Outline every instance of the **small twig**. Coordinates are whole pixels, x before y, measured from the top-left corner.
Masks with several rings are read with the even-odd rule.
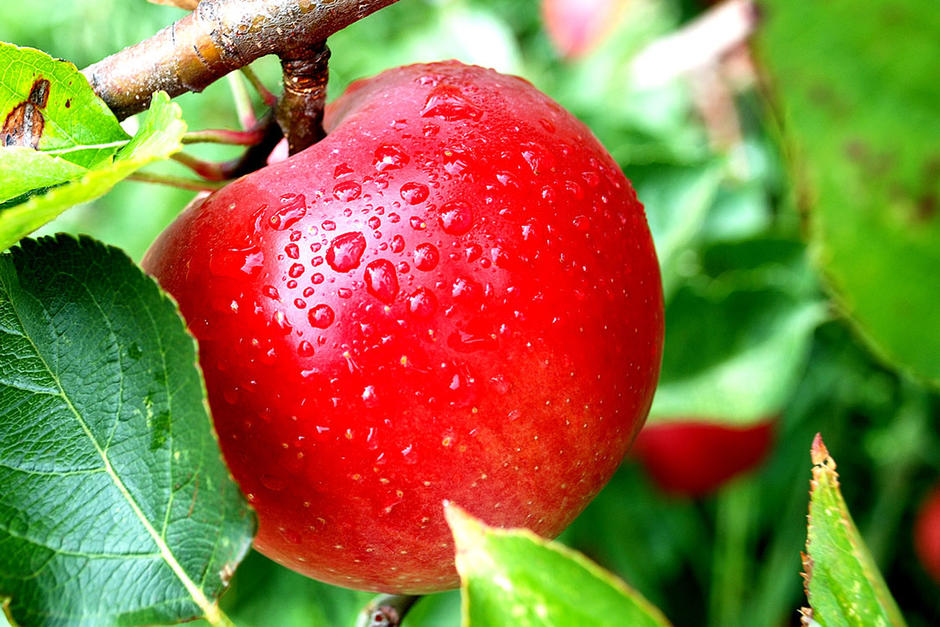
[[[420,597],[409,595],[388,595],[384,594],[376,597],[365,606],[358,616],[355,627],[399,627],[407,613]]]
[[[216,129],[187,132],[182,139],[182,143],[186,144],[201,143],[213,143],[231,145],[251,146],[257,144],[263,139],[265,130],[261,128],[255,128],[250,130],[240,131],[236,131],[224,129]]]
[[[277,96],[270,91],[263,83],[257,75],[248,65],[240,69],[242,75],[246,78],[261,98],[265,105],[272,108],[276,106],[277,102]]]
[[[283,55],[304,46],[311,46],[396,0],[333,0],[329,3],[310,0],[202,0],[193,12],[146,40],[123,50],[83,70],[94,90],[121,119],[147,108],[153,93],[163,90],[173,97],[189,91],[199,91],[223,76],[269,54]]]
[[[325,137],[325,133],[322,123],[327,91],[329,50],[324,40],[309,47],[302,48],[282,57],[282,64],[284,84],[284,93],[278,104],[276,117],[288,141],[290,154],[294,154],[312,145]]]
[[[244,76],[242,72],[232,72],[226,76],[232,95],[241,128],[244,130],[249,130],[256,126],[257,120],[252,104],[250,96],[244,82]]]
[[[185,166],[207,181],[223,181],[230,177],[225,176],[222,163],[206,161],[183,152],[179,152],[170,157],[175,161]]]
[[[188,190],[199,191],[213,191],[221,188],[225,182],[212,182],[204,180],[190,179],[166,175],[162,175],[143,172],[136,172],[128,176],[126,180],[156,184],[160,184]]]

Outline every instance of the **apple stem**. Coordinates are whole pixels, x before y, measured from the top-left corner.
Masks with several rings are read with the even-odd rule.
[[[86,68],[83,72],[94,90],[121,120],[148,107],[153,93],[163,91],[174,97],[190,91],[198,92],[225,75],[269,54],[290,55],[291,51],[316,44],[337,31],[398,0],[336,0],[327,3],[310,0],[201,0],[194,11],[147,39]]]
[[[204,180],[188,179],[179,177],[142,172],[136,172],[128,176],[126,180],[156,184],[160,184],[187,190],[198,191],[213,191],[223,186],[222,182],[213,182]]]
[[[410,595],[380,594],[368,603],[359,614],[354,627],[396,627],[400,626],[405,616],[412,607],[421,597]]]
[[[281,56],[283,73],[284,93],[278,104],[276,118],[288,140],[289,154],[295,154],[324,138],[323,119],[329,71],[328,66],[330,51],[324,40],[311,46],[296,50]]]
[[[213,162],[200,159],[187,153],[180,152],[170,157],[175,161],[185,166],[207,181],[223,181],[233,179],[256,170],[264,166],[271,152],[283,136],[280,128],[274,120],[273,113],[269,111],[256,125],[254,129],[243,134],[235,131],[206,131],[189,133],[184,138],[184,143],[192,143],[196,141],[213,141],[202,134],[215,133],[223,133],[236,137],[252,135],[253,141],[240,157],[226,162]],[[229,141],[224,143],[245,143],[243,142]],[[190,139],[194,135],[198,139]]]

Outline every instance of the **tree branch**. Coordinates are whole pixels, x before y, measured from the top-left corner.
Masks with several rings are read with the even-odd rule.
[[[96,92],[121,119],[148,108],[152,93],[163,90],[173,97],[189,91],[200,91],[219,78],[268,54],[290,57],[292,51],[311,46],[352,23],[398,0],[336,0],[329,2],[314,0],[202,0],[193,12],[150,38],[90,66],[83,71]]]

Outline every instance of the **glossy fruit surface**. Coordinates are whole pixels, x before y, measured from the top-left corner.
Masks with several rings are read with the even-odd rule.
[[[442,500],[449,499],[492,525],[524,527],[554,537],[579,513],[615,470],[648,412],[661,359],[663,320],[660,278],[644,211],[617,165],[584,126],[525,80],[450,62],[399,68],[354,85],[326,111],[327,138],[307,150],[237,181],[186,210],[155,242],[143,264],[177,300],[199,344],[212,412],[226,461],[260,517],[256,547],[272,559],[310,576],[340,585],[382,591],[429,592],[457,585],[451,537],[443,517]]]
[[[775,420],[767,420],[745,427],[734,427],[697,420],[688,420],[647,425],[637,438],[631,454],[639,459],[657,486],[667,493],[694,497],[703,496],[717,489],[735,477],[756,467],[766,458],[772,446]]]
[[[914,536],[915,548],[919,559],[924,568],[934,581],[940,584],[940,485],[937,485],[923,503],[918,512],[915,523]]]

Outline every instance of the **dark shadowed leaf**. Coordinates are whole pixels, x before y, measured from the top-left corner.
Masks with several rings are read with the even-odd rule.
[[[13,618],[24,625],[89,624],[134,624],[175,621],[200,615],[219,621],[216,599],[249,547],[255,522],[224,464],[204,404],[204,388],[196,363],[195,345],[171,300],[120,251],[86,238],[59,237],[25,241],[0,257],[0,486],[0,597],[10,597]]]

